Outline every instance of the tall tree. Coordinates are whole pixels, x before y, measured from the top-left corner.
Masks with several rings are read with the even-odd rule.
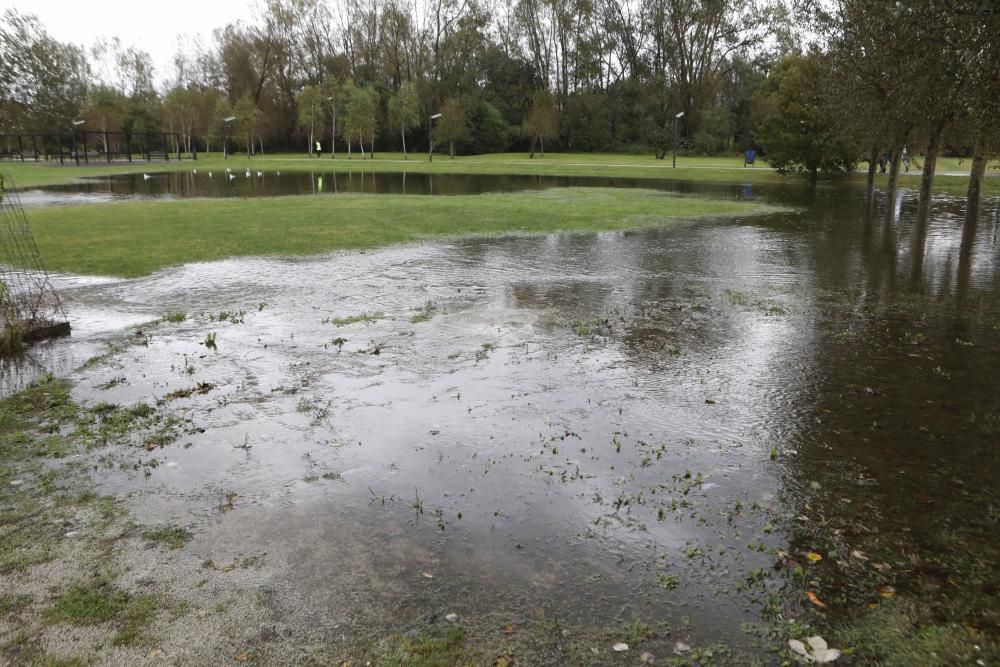
[[[406,144],[406,132],[420,124],[419,106],[419,100],[416,87],[413,83],[405,83],[400,88],[399,92],[388,101],[388,118],[390,127],[400,133],[404,155],[404,159],[408,159]]]
[[[322,127],[325,116],[325,107],[322,89],[318,86],[307,85],[296,95],[296,103],[298,107],[298,123],[301,128],[308,130],[308,155],[312,157],[317,134],[317,129]]]

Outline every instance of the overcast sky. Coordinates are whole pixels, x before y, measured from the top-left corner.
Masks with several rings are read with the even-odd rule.
[[[51,35],[59,41],[81,45],[88,49],[101,37],[118,37],[125,46],[132,45],[147,51],[153,59],[158,84],[173,73],[172,57],[176,50],[178,35],[200,36],[204,45],[209,46],[212,30],[238,20],[248,20],[251,15],[251,4],[245,0],[225,2],[217,0],[171,0],[155,3],[132,0],[73,1],[69,0],[0,0],[0,13],[11,7],[25,13],[35,13]]]

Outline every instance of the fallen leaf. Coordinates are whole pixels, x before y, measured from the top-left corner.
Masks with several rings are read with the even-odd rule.
[[[819,636],[813,636],[806,639],[805,643],[799,640],[791,639],[787,642],[790,648],[807,662],[821,664],[832,662],[838,659],[841,654],[839,650],[829,648],[825,640]]]
[[[612,646],[612,650],[616,652],[625,652],[629,650],[628,644],[623,642],[619,642]]]
[[[429,579],[433,579],[434,575],[428,572],[424,572],[420,574],[425,578]]]
[[[509,654],[504,654],[496,656],[493,663],[494,667],[510,667],[514,664],[513,657]]]
[[[827,605],[823,602],[820,599],[814,592],[808,591],[806,594],[811,603],[817,607],[822,609],[826,609]]]
[[[691,646],[685,643],[677,641],[674,646],[674,653],[679,655],[691,651]]]
[[[821,561],[824,558],[819,553],[813,552],[809,552],[806,554],[806,558],[809,562],[814,563]]]
[[[246,662],[250,660],[252,656],[252,652],[250,650],[246,650],[236,655],[234,659],[239,662]]]
[[[883,585],[878,588],[878,592],[881,597],[888,599],[895,595],[896,591],[893,586],[887,585]]]
[[[500,629],[505,634],[509,635],[514,633],[514,626],[511,624],[509,624]]]
[[[891,570],[891,566],[886,563],[875,563],[871,566],[881,573],[885,573]]]
[[[640,663],[643,664],[651,664],[649,665],[655,664],[655,656],[648,652],[643,652],[640,657]]]
[[[449,622],[454,623],[458,622],[459,618],[459,616],[455,613],[450,613],[445,616],[445,619]]]
[[[852,550],[850,555],[854,558],[864,561],[868,560],[864,553],[859,550]]]

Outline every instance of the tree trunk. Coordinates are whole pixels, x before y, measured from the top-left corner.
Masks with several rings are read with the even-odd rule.
[[[449,155],[450,159],[454,159],[454,143],[453,141],[449,141]]]
[[[540,157],[544,157],[544,137],[540,135],[539,139],[540,145]]]
[[[404,159],[408,159],[408,156],[406,151],[405,136],[405,130],[401,130],[402,145],[404,154]]]
[[[530,149],[529,159],[533,159],[535,153],[535,149],[536,137],[532,136],[531,142]]]
[[[818,167],[815,165],[809,167],[809,184],[812,186],[816,186],[818,179]]]
[[[366,159],[365,158],[365,153],[363,143],[363,135],[359,134],[359,147],[361,151],[362,156],[362,160]]]
[[[940,145],[940,141],[944,126],[939,124],[934,130],[929,140],[924,161],[921,184],[917,221],[919,225],[925,225],[929,218],[933,183],[936,170],[936,166]]]
[[[332,115],[331,134],[331,159],[335,159],[336,153],[335,145],[336,141],[336,112],[334,111]]]
[[[874,203],[874,189],[879,153],[878,145],[873,145],[869,154],[869,162],[866,185],[866,210],[870,211]]]
[[[314,129],[313,122],[310,120],[309,144],[308,145],[308,154],[310,158],[313,156],[314,136]]]
[[[375,159],[374,145],[375,137],[375,133],[374,128],[371,136],[370,151],[370,159]],[[372,126],[374,127],[374,122]]]
[[[352,159],[351,150],[351,141],[349,138],[345,138],[346,142],[347,142],[348,152],[348,159],[350,160]]]
[[[982,146],[982,139],[978,138],[975,146],[969,180],[965,221],[966,226],[975,226],[979,219],[982,200],[982,184],[987,164],[987,157]]]
[[[903,144],[900,143],[892,147],[892,151],[888,189],[888,198],[887,215],[890,220],[894,219],[895,213],[895,201],[898,187],[899,169],[901,162],[901,151]]]

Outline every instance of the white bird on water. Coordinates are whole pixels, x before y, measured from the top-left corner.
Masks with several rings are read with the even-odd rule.
[[[198,172],[196,168],[192,170],[192,173],[195,175],[197,175]]]
[[[237,177],[233,174],[231,172],[228,176],[230,181],[234,180]]]
[[[149,174],[143,173],[143,179],[147,181],[151,179],[151,177]]]
[[[251,172],[248,167],[245,172],[246,179],[251,177]]]
[[[212,172],[210,172],[212,171],[208,172],[208,177],[211,178],[212,178]]]
[[[256,174],[258,178],[262,178],[263,176],[263,172],[258,170],[256,173]]]

